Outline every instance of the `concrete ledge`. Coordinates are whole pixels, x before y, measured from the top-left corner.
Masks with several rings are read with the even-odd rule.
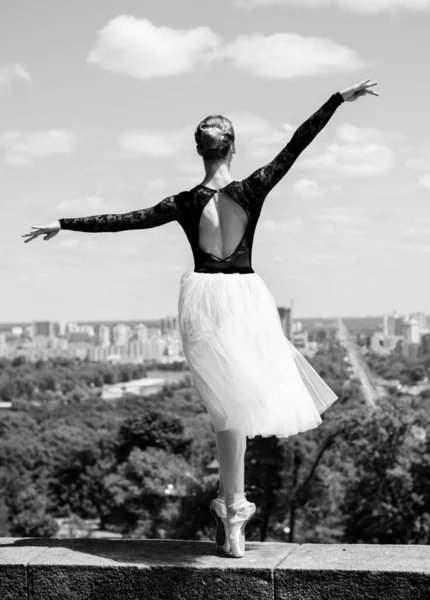
[[[430,600],[430,546],[394,545],[340,545],[267,543],[247,542],[245,557],[238,559],[218,554],[214,543],[174,540],[73,539],[0,538],[0,600],[7,600],[175,600],[253,600],[257,599],[310,600]]]

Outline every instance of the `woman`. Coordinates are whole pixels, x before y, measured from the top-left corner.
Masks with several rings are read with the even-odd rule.
[[[183,228],[193,251],[195,269],[182,274],[178,303],[179,324],[184,352],[197,389],[211,417],[215,432],[220,469],[218,497],[211,502],[210,509],[217,522],[216,538],[218,549],[239,558],[245,553],[245,527],[256,511],[255,504],[247,501],[244,489],[244,460],[247,437],[268,436],[287,437],[316,427],[322,423],[320,415],[338,398],[284,335],[274,298],[262,279],[251,267],[252,244],[257,222],[266,196],[287,172],[301,153],[325,126],[341,103],[354,101],[363,95],[379,95],[370,89],[378,83],[368,79],[331,96],[325,104],[298,128],[290,141],[272,161],[241,181],[232,180],[230,167],[235,148],[235,138],[232,123],[222,116],[211,116],[203,120],[195,130],[196,151],[202,156],[206,175],[202,183],[191,189],[166,198],[155,206],[123,214],[112,214],[75,218],[63,218],[50,224],[32,227],[35,231],[24,235],[26,243],[41,235],[48,241],[62,229],[87,232],[108,232],[151,228],[176,220]]]

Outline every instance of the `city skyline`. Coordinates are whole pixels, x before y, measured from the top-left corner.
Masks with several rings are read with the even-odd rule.
[[[2,103],[0,181],[4,210],[0,230],[4,248],[0,259],[0,274],[3,284],[0,315],[1,322],[41,321],[121,321],[142,313],[145,320],[158,320],[160,315],[176,315],[180,274],[193,268],[191,249],[177,222],[150,230],[103,234],[62,232],[46,244],[42,238],[25,245],[20,235],[39,225],[62,217],[121,212],[152,206],[170,194],[189,188],[203,180],[202,164],[194,149],[193,130],[201,118],[216,111],[231,117],[237,133],[237,154],[232,166],[232,176],[239,180],[275,156],[290,138],[293,131],[334,92],[369,77],[379,81],[380,98],[367,97],[341,106],[325,129],[265,201],[254,241],[253,268],[263,277],[279,305],[287,305],[292,297],[300,319],[383,315],[395,307],[402,314],[430,311],[430,283],[425,275],[430,257],[430,138],[425,128],[429,82],[424,78],[430,21],[430,2],[409,0],[308,2],[285,0],[230,0],[202,5],[186,0],[180,5],[165,0],[143,6],[136,0],[65,4],[47,0],[33,6],[28,0],[5,8],[0,26],[0,99]]]

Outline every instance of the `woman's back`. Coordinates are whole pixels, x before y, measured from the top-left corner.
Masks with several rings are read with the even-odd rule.
[[[248,216],[244,209],[228,194],[222,191],[217,191],[208,202],[204,208],[199,221],[199,247],[205,252],[222,260],[224,260],[233,254],[240,242],[243,238],[249,222]]]

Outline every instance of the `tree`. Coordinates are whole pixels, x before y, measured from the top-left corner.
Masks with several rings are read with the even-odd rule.
[[[345,516],[346,522],[344,541],[348,543],[415,544],[430,544],[430,418],[423,405],[414,409],[413,403],[393,397],[379,402],[378,409],[363,414],[361,419],[351,420],[342,445],[343,455],[351,460],[354,468],[347,485],[344,501],[340,507]]]
[[[176,415],[171,413],[167,413],[160,411],[150,410],[137,418],[129,418],[125,420],[118,433],[116,454],[118,462],[125,461],[134,447],[144,450],[150,447],[163,449],[174,454],[180,454],[189,459],[192,440],[186,433],[184,420]]]
[[[47,500],[46,496],[41,496],[39,491],[34,486],[30,486],[19,493],[16,499],[10,529],[12,536],[23,537],[53,537],[58,530],[58,526],[55,520],[46,512]]]

